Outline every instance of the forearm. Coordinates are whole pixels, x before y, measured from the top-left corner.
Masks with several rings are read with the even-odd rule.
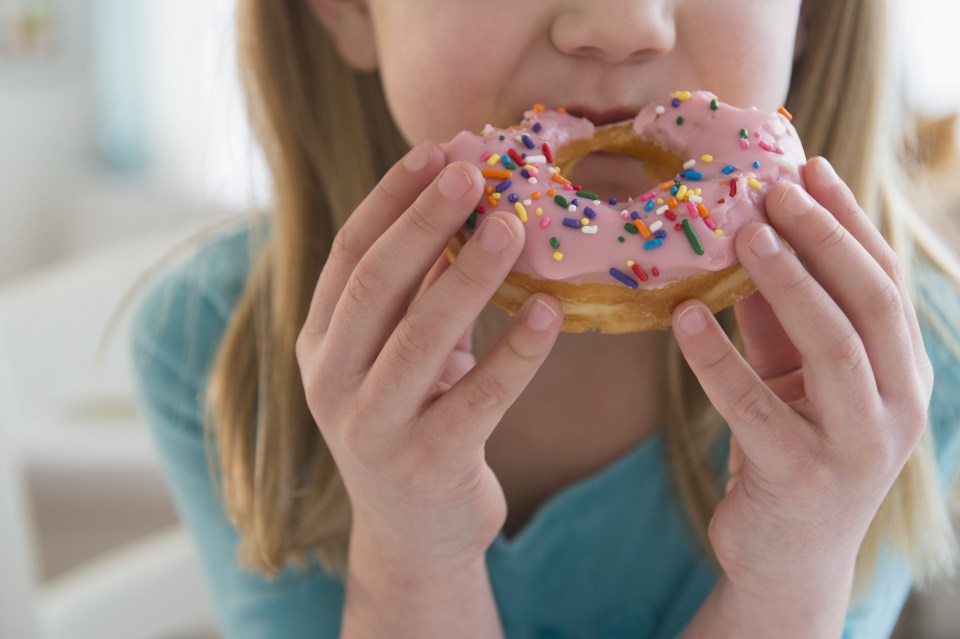
[[[457,637],[491,639],[504,636],[483,555],[472,561],[458,564],[438,565],[434,562],[411,562],[408,558],[386,555],[382,548],[363,540],[363,535],[353,535],[351,539],[345,603],[341,635],[343,639],[370,639],[388,636],[397,638],[414,637],[421,639]]]
[[[807,579],[805,584],[800,580],[782,587],[758,588],[748,592],[736,586],[722,575],[706,600],[685,630],[682,639],[720,639],[731,638],[744,639],[777,637],[781,639],[835,639],[841,637],[849,604],[853,573],[852,569],[839,571],[838,575],[817,579]]]

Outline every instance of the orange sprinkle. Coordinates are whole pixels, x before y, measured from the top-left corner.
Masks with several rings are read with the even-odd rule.
[[[557,107],[555,110],[560,113],[566,113],[566,109],[563,107]]]
[[[788,119],[788,121],[792,121],[793,117],[791,113],[781,106],[778,110],[778,114],[779,113]]]
[[[696,207],[698,211],[702,218],[707,218],[709,215],[709,211],[702,205],[704,204],[697,204]]]
[[[668,199],[667,204],[669,208],[673,208],[677,207],[678,203],[676,198],[672,196]]]
[[[483,177],[490,179],[510,179],[512,176],[512,172],[505,170],[487,169],[483,169],[482,172]]]
[[[540,103],[535,103],[533,106],[534,111],[538,113],[542,113],[544,110],[544,106]]]
[[[638,229],[644,239],[649,239],[652,235],[648,228],[646,226],[641,219],[634,219],[633,222],[634,226]]]
[[[539,200],[541,197],[541,193],[538,191],[531,193],[531,199],[534,200]]]
[[[552,174],[551,179],[561,184],[570,184],[570,181],[556,172]]]
[[[496,207],[498,203],[496,199],[495,199],[491,196],[487,196],[487,201],[491,207]]]
[[[670,181],[669,182],[665,182],[660,184],[660,190],[663,191],[669,191],[674,186],[674,182]]]
[[[492,186],[487,186],[485,190],[485,191],[488,195],[492,193],[493,193],[494,189]]]
[[[552,189],[552,188],[547,191],[547,196],[549,197],[553,197],[556,193],[555,189]]]

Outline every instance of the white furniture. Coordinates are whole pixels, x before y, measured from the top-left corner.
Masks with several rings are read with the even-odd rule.
[[[50,474],[67,500],[86,475],[95,471],[135,481],[163,482],[162,474],[147,431],[136,414],[127,350],[129,313],[122,316],[99,364],[96,357],[99,340],[115,309],[136,279],[186,235],[184,231],[130,243],[94,255],[57,264],[0,287],[0,575],[0,636],[22,639],[148,639],[216,636],[212,609],[193,547],[183,530],[175,526],[88,560],[45,583],[39,579],[36,533],[23,477]]]

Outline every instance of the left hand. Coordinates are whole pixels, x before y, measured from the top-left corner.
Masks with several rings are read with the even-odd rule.
[[[735,307],[744,340],[746,357],[741,356],[700,301],[686,301],[674,311],[674,332],[684,355],[708,396],[731,429],[730,482],[709,526],[709,538],[727,577],[737,587],[757,592],[805,579],[810,583],[851,577],[855,557],[875,513],[923,432],[934,379],[914,311],[899,268],[897,257],[826,160],[815,157],[802,169],[809,194],[801,186],[780,184],[770,191],[765,204],[772,225],[797,253],[791,254],[767,225],[755,223],[744,228],[736,239],[739,259],[758,287],[758,292]]]

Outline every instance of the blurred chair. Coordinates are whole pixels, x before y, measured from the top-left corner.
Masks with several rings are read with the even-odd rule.
[[[117,323],[102,365],[95,364],[98,341],[113,312],[136,278],[185,236],[183,232],[130,243],[90,256],[61,263],[0,286],[0,576],[0,639],[148,639],[216,636],[214,616],[197,557],[185,532],[176,524],[82,561],[46,580],[40,578],[42,559],[38,544],[39,534],[27,490],[28,478],[42,478],[69,503],[89,472],[106,473],[115,482],[162,486],[162,473],[148,433],[137,417],[127,353],[129,314]]]

